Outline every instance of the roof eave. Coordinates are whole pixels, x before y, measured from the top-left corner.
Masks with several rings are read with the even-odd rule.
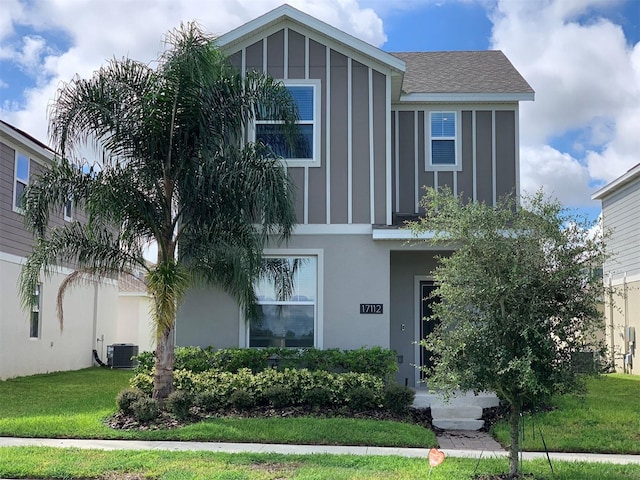
[[[216,43],[223,49],[227,49],[240,42],[245,38],[280,21],[287,19],[318,32],[322,35],[356,50],[387,66],[396,72],[403,73],[406,69],[405,62],[394,56],[366,42],[344,32],[290,6],[285,4],[224,34],[216,39]]]
[[[625,185],[639,177],[640,179],[640,163],[633,167],[624,174],[606,185],[594,193],[591,197],[592,200],[601,200],[608,195],[614,192]]]
[[[451,102],[455,103],[462,102],[508,102],[531,101],[535,101],[535,93],[531,92],[524,92],[520,93],[416,93],[404,94],[400,96],[400,103],[438,102]]]

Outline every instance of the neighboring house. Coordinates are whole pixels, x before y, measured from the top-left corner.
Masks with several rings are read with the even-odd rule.
[[[260,325],[248,326],[231,297],[217,290],[191,289],[179,313],[176,332],[177,345],[260,347],[270,345],[350,349],[365,346],[380,346],[397,350],[399,366],[398,383],[414,386],[420,381],[416,365],[422,364],[423,353],[417,342],[427,333],[421,320],[430,306],[421,300],[434,288],[430,274],[439,256],[450,253],[424,244],[409,246],[410,232],[402,228],[404,220],[420,214],[418,203],[423,193],[422,186],[447,187],[471,200],[494,204],[500,196],[519,191],[519,101],[533,101],[535,92],[500,51],[387,53],[289,6],[282,6],[218,38],[217,43],[239,69],[264,71],[283,81],[299,104],[301,130],[306,140],[292,149],[279,150],[297,187],[296,210],[299,225],[287,244],[270,246],[265,254],[297,263],[294,294],[283,301],[268,282],[260,282],[256,289],[265,317]],[[264,119],[258,121],[248,135],[276,146],[282,136],[277,122]]]
[[[64,329],[60,328],[56,313],[56,300],[59,286],[67,274],[71,272],[69,268],[61,267],[48,279],[43,278],[35,294],[38,298],[38,306],[30,311],[22,309],[19,302],[18,281],[21,267],[33,244],[32,234],[24,228],[24,217],[20,208],[20,195],[31,179],[49,162],[54,158],[54,152],[35,138],[3,121],[0,121],[0,379],[46,372],[79,369],[93,365],[92,350],[96,348],[98,339],[102,337],[107,344],[116,341],[115,330],[115,311],[113,307],[117,300],[117,287],[115,282],[106,282],[98,286],[79,286],[68,291],[64,301]],[[59,225],[76,220],[77,214],[70,202],[52,215],[51,225]]]
[[[152,299],[143,280],[143,274],[139,272],[138,276],[126,275],[122,274],[119,279],[118,288],[117,331],[117,336],[120,342],[133,344],[138,346],[139,352],[155,350],[155,331],[151,315]]]
[[[640,163],[593,194],[592,198],[602,201],[602,209],[603,227],[611,232],[607,243],[608,249],[612,256],[604,265],[604,284],[613,287],[612,292],[605,300],[605,310],[607,342],[614,358],[616,369],[632,373],[639,373],[637,343],[640,333]]]

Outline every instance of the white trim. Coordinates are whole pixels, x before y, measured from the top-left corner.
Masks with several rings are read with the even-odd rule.
[[[284,27],[284,31],[283,46],[284,50],[283,55],[283,79],[288,81],[288,70],[289,56],[288,39],[289,41],[288,35],[289,31],[288,27]]]
[[[310,58],[309,51],[309,36],[305,36],[305,79],[309,79]]]
[[[373,93],[373,73],[371,68],[369,66],[368,70],[368,116],[369,138],[369,154],[370,182],[369,186],[370,202],[370,223],[375,224],[375,171],[374,138]]]
[[[591,199],[596,200],[600,199],[601,200],[605,197],[613,193],[620,188],[629,183],[637,178],[640,178],[640,163],[630,169],[625,173],[592,194]]]
[[[360,55],[380,63],[388,68],[401,72],[405,72],[405,63],[400,59],[319,20],[288,5],[283,5],[230,31],[216,39],[216,43],[225,50],[240,42],[245,38],[269,29],[289,20],[307,28],[338,44],[358,51]]]
[[[615,286],[637,282],[640,282],[640,273],[628,276],[626,272],[616,274],[612,272],[609,272],[609,277],[611,285]]]
[[[409,228],[390,228],[386,229],[372,228],[372,240],[425,240],[434,238],[435,232],[431,231],[426,231],[416,236]]]
[[[304,171],[304,181],[303,212],[303,220],[304,224],[309,224],[309,167],[310,166],[306,165],[303,167]]]
[[[520,154],[519,131],[519,105],[516,105],[514,112],[514,120],[515,162],[515,179],[516,187],[515,185],[516,201],[519,202],[520,200],[520,188],[521,184],[520,177]]]
[[[492,164],[492,198],[493,206],[496,206],[497,202],[497,168],[496,139],[496,119],[495,110],[491,110],[491,118],[492,134],[491,139],[492,145],[492,154],[491,158]]]
[[[348,217],[347,221],[350,225],[353,221],[353,144],[352,137],[353,133],[352,104],[352,60],[350,56],[347,59],[347,180],[348,192],[347,204],[348,208],[347,217]]]
[[[415,372],[414,385],[417,387],[420,383],[420,372],[419,368],[420,354],[420,322],[422,321],[420,315],[421,305],[420,282],[425,281],[434,281],[433,276],[423,275],[414,275],[414,346],[414,359],[413,364],[416,365]]]
[[[331,94],[330,90],[331,86],[331,74],[330,49],[325,47],[326,56],[325,61],[325,79],[326,107],[325,132],[325,152],[326,174],[326,223],[330,225],[331,221],[331,164],[330,160],[331,154],[331,120],[331,106],[330,104]]]
[[[399,181],[399,113],[397,110],[393,112],[395,116],[395,154],[395,173],[396,171],[395,179],[395,199],[396,203],[395,208],[399,210],[400,206]],[[391,225],[391,221],[387,224]]]
[[[414,180],[414,212],[419,212],[419,191],[420,187],[419,182],[419,139],[419,132],[418,123],[419,117],[417,109],[414,113]]]
[[[477,200],[478,189],[477,180],[477,134],[476,130],[477,126],[477,110],[471,111],[472,119],[472,181],[473,201],[476,202]]]
[[[241,72],[240,72],[243,79],[246,77],[246,48],[242,48],[241,51]]]
[[[330,235],[358,235],[360,234],[371,235],[373,226],[370,224],[299,224],[294,227],[292,235],[321,235],[325,234]]]
[[[437,192],[439,185],[438,170],[434,170],[433,172],[433,176],[434,190],[436,190]]]
[[[0,133],[6,135],[7,139],[3,138],[0,134],[0,138],[5,143],[14,150],[25,149],[33,151],[36,156],[31,159],[42,165],[46,165],[45,161],[37,157],[40,156],[45,157],[47,161],[52,161],[55,157],[55,153],[48,148],[44,148],[29,138],[12,128],[7,124],[0,122]]]
[[[443,108],[441,109],[425,110],[424,114],[425,142],[425,171],[462,171],[462,128],[461,124],[462,110],[457,108]],[[451,113],[454,115],[455,127],[455,137],[432,137],[431,132],[431,116],[435,113]],[[433,164],[431,146],[433,139],[440,140],[454,140],[454,164]]]
[[[458,171],[454,171],[453,174],[453,195],[456,196],[458,195]]]
[[[505,102],[534,101],[534,93],[444,93],[443,93],[413,93],[400,96],[399,103],[443,102]]]
[[[392,162],[393,160],[391,148],[392,141],[391,128],[391,115],[392,113],[390,101],[391,95],[391,77],[387,74],[385,84],[386,82],[385,123],[386,146],[385,153],[386,159],[385,163],[386,167],[386,209],[386,221],[387,225],[392,225],[392,212],[393,208],[392,203],[392,197],[393,193],[392,186]],[[397,143],[397,136],[396,138],[396,145]]]
[[[262,51],[263,55],[262,61],[263,63],[262,67],[263,69],[263,73],[267,74],[268,72],[268,53],[267,48],[268,38],[266,35],[262,40],[263,52]]]

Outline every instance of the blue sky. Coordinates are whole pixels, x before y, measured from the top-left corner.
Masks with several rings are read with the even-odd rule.
[[[567,205],[597,215],[600,206],[589,197],[600,186],[622,174],[640,160],[640,0],[289,0],[291,5],[387,51],[455,50],[502,49],[536,91],[536,102],[524,102],[520,109],[521,187],[530,192],[542,187]],[[196,20],[211,33],[221,34],[281,4],[280,0],[179,0],[59,0],[0,0],[0,117],[46,142],[47,106],[61,81],[68,81],[75,74],[87,77],[109,58],[126,56],[151,62],[161,50],[161,36],[181,21]]]

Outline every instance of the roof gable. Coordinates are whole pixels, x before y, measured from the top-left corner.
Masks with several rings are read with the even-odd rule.
[[[640,181],[640,163],[639,163],[628,170],[626,173],[612,181],[594,193],[591,198],[595,200],[601,200],[615,193],[628,184],[635,181]]]

